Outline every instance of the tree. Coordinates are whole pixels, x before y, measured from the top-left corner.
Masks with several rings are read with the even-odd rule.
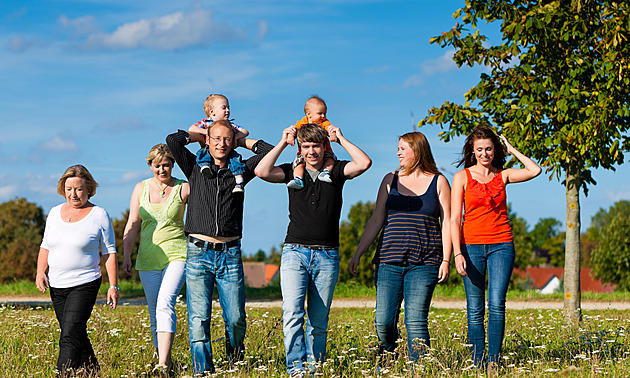
[[[373,285],[374,281],[374,267],[372,263],[372,258],[376,250],[377,241],[375,240],[363,256],[357,271],[359,277],[355,277],[350,274],[347,267],[363,234],[365,227],[373,212],[375,204],[371,202],[364,203],[360,201],[351,207],[348,216],[348,221],[342,221],[340,225],[340,246],[339,250],[340,260],[340,266],[339,281],[357,281],[362,284],[367,285]]]
[[[591,219],[591,224],[587,231],[582,234],[583,244],[584,248],[582,252],[582,261],[586,264],[590,264],[591,255],[598,245],[602,236],[603,229],[605,229],[616,216],[623,215],[627,216],[630,215],[630,201],[625,200],[621,200],[612,205],[608,210],[601,208],[598,211]]]
[[[603,281],[618,284],[617,288],[623,290],[630,290],[630,214],[617,214],[601,230],[601,238],[597,247],[593,250],[591,258],[594,273],[595,277]]]
[[[564,255],[565,249],[564,247],[565,233],[561,231],[562,222],[554,218],[541,218],[530,233],[530,236],[533,242],[536,253],[541,263],[552,266],[564,266]]]
[[[34,281],[37,270],[37,260],[40,246],[43,236],[45,224],[43,209],[34,203],[27,202],[26,198],[17,198],[0,204],[0,283],[5,283],[14,280],[25,280]]]
[[[462,105],[449,102],[429,110],[429,114],[418,124],[448,124],[449,128],[440,133],[443,140],[449,141],[453,136],[467,134],[477,125],[493,126],[508,138],[518,150],[539,161],[551,178],[564,176],[567,215],[566,234],[564,315],[568,323],[581,320],[580,295],[580,189],[587,196],[588,184],[596,184],[590,171],[595,168],[613,169],[624,161],[624,153],[630,150],[629,126],[630,122],[630,94],[627,89],[630,83],[630,46],[628,42],[630,9],[628,2],[600,0],[533,1],[525,0],[466,0],[465,7],[455,12],[453,16],[462,19],[451,30],[431,39],[429,42],[456,49],[453,59],[458,66],[483,65],[487,67],[478,84],[469,90]],[[477,26],[481,20],[499,26],[502,37],[501,43],[490,45],[486,36],[481,34]]]
[[[120,219],[116,218],[112,218],[112,224],[114,231],[116,242],[117,258],[118,266],[121,267],[124,259],[124,247],[123,242],[124,232],[130,212],[128,208],[122,215]],[[125,274],[122,269],[118,269],[118,279],[128,279],[140,282],[139,273],[134,269],[132,269],[132,276],[130,277]],[[137,256],[139,246],[140,232],[138,232],[131,254],[132,263],[135,263]]]

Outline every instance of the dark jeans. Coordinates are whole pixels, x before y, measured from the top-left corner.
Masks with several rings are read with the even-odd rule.
[[[59,343],[59,354],[57,362],[57,371],[62,372],[69,368],[75,369],[82,367],[92,371],[97,371],[99,367],[95,354],[87,334],[87,322],[90,317],[102,281],[100,277],[92,282],[69,288],[56,288],[50,287],[50,293],[56,315],[60,325],[61,331]]]

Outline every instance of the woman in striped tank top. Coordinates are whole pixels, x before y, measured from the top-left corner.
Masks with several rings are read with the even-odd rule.
[[[394,352],[398,335],[397,323],[403,298],[405,303],[405,323],[408,339],[409,360],[417,360],[430,344],[428,328],[428,315],[432,294],[437,283],[448,279],[451,250],[450,225],[450,189],[448,181],[438,172],[427,138],[419,131],[400,136],[398,146],[399,170],[386,175],[382,181],[376,201],[375,208],[349,266],[350,273],[356,276],[360,259],[382,229],[373,262],[376,266],[375,280],[377,291],[375,320],[377,335],[381,344],[381,351]]]
[[[524,165],[524,169],[503,168],[505,161],[505,151],[499,139],[491,129],[481,126],[474,129],[466,140],[458,166],[464,165],[465,169],[456,173],[453,179],[451,221],[454,258],[457,271],[463,276],[467,302],[468,336],[474,363],[479,366],[483,364],[485,355],[485,331],[484,327],[486,270],[488,274],[488,375],[496,375],[505,326],[505,301],[508,286],[514,265],[515,252],[512,233],[508,218],[505,186],[509,183],[514,183],[527,181],[539,175],[541,171],[540,167],[533,161],[519,152],[502,136],[506,152],[515,156]],[[462,207],[465,214],[462,221]]]

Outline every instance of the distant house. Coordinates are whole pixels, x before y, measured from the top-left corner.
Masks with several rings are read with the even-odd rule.
[[[243,262],[243,266],[245,279],[247,286],[255,288],[259,288],[266,287],[271,281],[275,279],[279,271],[279,266],[271,264],[266,264],[263,262]]]
[[[550,294],[560,289],[561,283],[564,273],[564,268],[560,267],[528,267],[524,269],[514,269],[514,274],[522,277],[531,283],[532,287],[544,294]],[[591,268],[582,268],[580,274],[581,292],[593,292],[612,293],[616,286],[615,284],[605,283],[592,277],[591,273]]]

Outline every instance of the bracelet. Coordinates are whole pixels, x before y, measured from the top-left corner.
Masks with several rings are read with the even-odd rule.
[[[450,260],[443,259],[442,262],[446,262],[450,264]]]
[[[119,291],[119,287],[117,286],[110,286],[109,289],[113,289],[117,291]]]
[[[457,254],[453,256],[456,257],[462,255],[462,253],[459,253]]]

